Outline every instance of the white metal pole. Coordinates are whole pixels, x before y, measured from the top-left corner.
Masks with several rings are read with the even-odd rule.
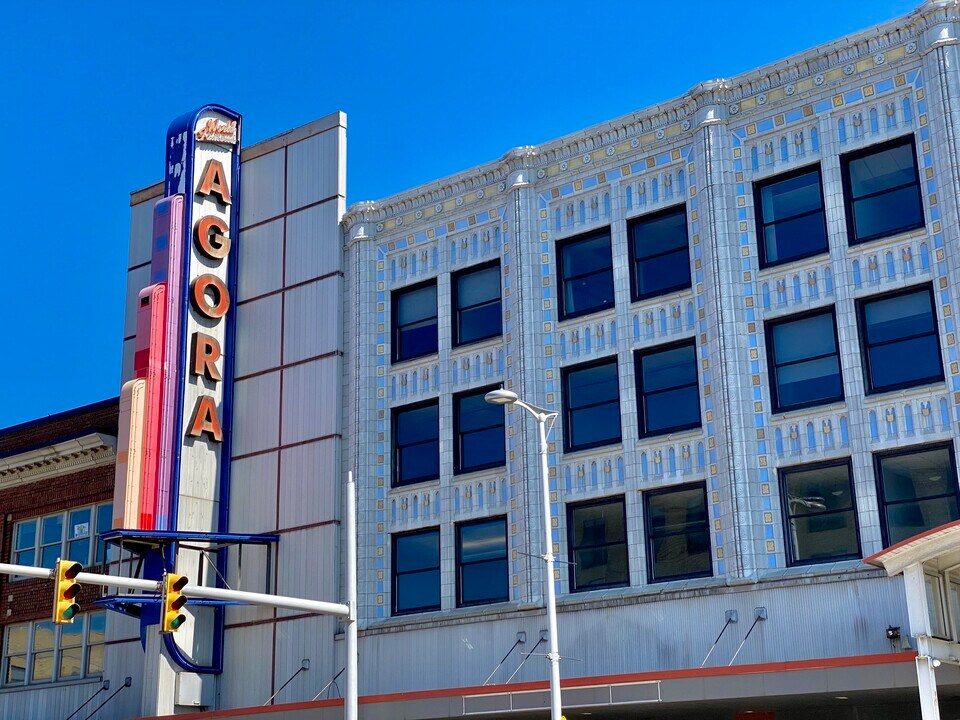
[[[556,601],[554,582],[554,570],[555,560],[553,552],[552,531],[552,516],[550,508],[550,496],[547,435],[546,428],[547,414],[536,413],[539,428],[543,505],[544,543],[544,558],[546,562],[546,586],[549,642],[550,682],[551,720],[561,720],[560,658],[558,646],[558,639]]]
[[[346,620],[345,637],[345,648],[346,656],[345,663],[346,685],[344,712],[344,720],[358,720],[358,664],[357,553],[356,484],[351,470],[348,474],[346,493],[346,516],[345,529],[347,538],[346,549],[346,603],[349,613]]]

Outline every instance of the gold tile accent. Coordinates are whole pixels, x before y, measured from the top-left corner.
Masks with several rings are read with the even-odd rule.
[[[768,511],[763,513],[764,523],[765,523],[769,524],[773,522],[773,516],[771,512]]]
[[[841,107],[844,103],[844,99],[842,95],[837,95],[832,98],[833,107]]]
[[[606,182],[606,174],[602,172],[598,174],[597,179],[598,183],[602,184]]]
[[[671,159],[675,161],[680,159],[680,150],[678,149],[673,149],[671,153]]]
[[[574,189],[575,191],[579,191],[583,189],[583,185],[582,180],[576,180],[574,183]]]
[[[813,105],[809,104],[808,105],[804,105],[802,109],[802,113],[804,117],[809,117],[814,114],[814,110]]]
[[[757,130],[756,126],[757,125],[752,123],[747,126],[746,130],[748,135],[752,135],[756,134]],[[737,150],[740,151],[739,147]]]
[[[748,282],[751,280],[752,274],[750,271],[745,271],[743,275],[743,279]]]
[[[906,82],[904,74],[899,74],[895,76],[895,86],[898,87],[904,86]]]
[[[754,360],[758,359],[758,349],[754,348],[750,350],[750,358]],[[759,412],[761,408],[758,407],[757,409]]]
[[[774,117],[775,126],[780,126],[784,125],[785,121],[785,115],[781,113]]]
[[[656,158],[654,157],[650,157],[646,159],[646,166],[648,169],[653,168],[656,166]]]
[[[427,232],[427,237],[431,239],[435,237],[435,231],[433,228],[429,228]]]
[[[766,467],[767,465],[767,459],[765,455],[761,455],[759,458],[759,466],[762,467]]]
[[[721,520],[719,519],[715,519],[714,522],[714,530],[717,531],[721,530]]]
[[[761,493],[764,495],[768,495],[770,492],[770,487],[768,483],[765,483],[761,484]]]
[[[716,551],[717,559],[723,559],[724,555],[724,551],[723,547],[719,547]]]
[[[559,188],[555,187],[551,189],[551,199],[555,199],[559,197],[560,192]]]
[[[629,175],[631,172],[631,168],[629,164],[624,164],[620,169],[623,176]]]
[[[757,438],[761,440],[765,438],[765,432],[763,428],[761,428],[757,430]]]
[[[863,87],[863,95],[866,99],[866,97],[872,97],[875,93],[874,84],[870,84]]]
[[[775,542],[772,540],[768,540],[767,539],[766,544],[767,551],[771,553],[776,551],[775,550]]]

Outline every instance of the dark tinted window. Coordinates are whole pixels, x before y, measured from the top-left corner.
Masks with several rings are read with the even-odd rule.
[[[454,397],[455,446],[455,471],[459,473],[505,465],[504,406],[486,403],[484,397],[487,389],[460,395]]]
[[[504,518],[459,524],[457,527],[458,606],[463,606],[504,601],[508,600],[508,576],[506,522]]]
[[[784,469],[779,470],[785,512],[790,564],[813,563],[854,558],[860,555],[856,524],[855,511],[849,462]]]
[[[637,353],[635,360],[636,364],[638,395],[639,428],[641,437],[696,427],[701,423],[696,351],[693,341],[679,345]]]
[[[428,284],[393,292],[393,360],[396,362],[431,354],[437,352],[438,345],[437,324],[437,305],[436,282],[432,281]]]
[[[770,363],[771,385],[775,410],[782,411],[832,402],[843,398],[842,379],[836,337],[833,310],[770,324],[767,329],[767,334]]]
[[[598,311],[614,305],[614,289],[609,229],[601,233],[582,238],[566,241],[558,245],[560,294],[560,319],[573,317]]]
[[[878,479],[879,483],[885,546],[893,545],[917,534],[949,522],[959,519],[957,495],[957,478],[951,446],[940,446],[880,455],[876,460]]]
[[[572,591],[628,585],[629,579],[625,509],[623,498],[568,506],[569,553],[571,562],[570,577]]]
[[[706,503],[706,493],[703,485],[695,485],[645,493],[645,501],[649,578],[651,582],[693,577],[708,576],[712,574],[711,548]]]
[[[755,202],[758,224],[758,235],[761,266],[769,266],[825,252],[828,248],[825,216],[823,208],[820,171],[818,166],[771,179],[759,184],[755,191]]]
[[[616,358],[601,363],[569,368],[564,371],[564,406],[566,426],[566,450],[575,450],[618,442],[621,438],[618,377]]]
[[[686,214],[685,207],[682,206],[636,219],[630,223],[632,274],[632,298],[637,300],[689,287],[691,283]]]
[[[396,614],[440,609],[440,545],[438,528],[424,531],[393,536],[393,590],[394,612]]]
[[[454,312],[454,345],[460,345],[502,335],[500,270],[499,265],[474,268],[452,276]]]
[[[880,392],[933,382],[944,379],[933,299],[930,289],[926,288],[860,302],[861,339],[869,392]]]
[[[842,157],[843,176],[847,206],[847,221],[850,245],[871,240],[924,226],[924,220],[913,138],[909,137]]]
[[[429,403],[393,409],[394,486],[400,486],[439,478],[439,428],[438,403],[434,401]]]

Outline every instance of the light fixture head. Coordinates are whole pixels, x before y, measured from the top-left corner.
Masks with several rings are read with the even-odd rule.
[[[487,392],[484,397],[485,401],[492,404],[505,405],[511,405],[517,402],[519,398],[516,393],[502,388]]]

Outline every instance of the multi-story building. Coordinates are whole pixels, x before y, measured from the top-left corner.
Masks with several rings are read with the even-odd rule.
[[[529,716],[546,701],[544,582],[555,583],[567,716],[731,718],[750,711],[754,717],[916,717],[918,678],[905,583],[864,561],[892,545],[960,518],[956,461],[960,373],[954,312],[960,271],[960,101],[956,93],[960,15],[953,1],[931,0],[908,16],[732,79],[704,82],[678,98],[377,202],[344,206],[345,119],[340,113],[243,150],[237,241],[236,327],[229,437],[229,519],[225,527],[192,515],[180,530],[276,535],[275,551],[242,558],[244,587],[328,600],[341,597],[341,491],[347,470],[355,472],[360,492],[360,685],[363,717]],[[143,716],[185,711],[187,697],[211,714],[270,703],[254,717],[340,717],[332,681],[343,666],[342,634],[335,619],[228,606],[223,619],[223,671],[201,677],[202,692],[180,693],[189,673],[147,632],[144,661],[134,624],[111,614],[104,677],[118,683],[135,667]],[[133,375],[136,299],[150,278],[153,203],[170,190],[158,185],[133,194],[124,381]],[[536,428],[523,412],[484,403],[484,393],[501,386],[558,413],[549,448],[551,518],[542,517]],[[960,587],[947,569],[925,582],[933,637],[960,640]],[[936,670],[942,709],[958,711],[959,671],[947,662]],[[562,569],[545,579],[539,537],[547,520]],[[200,609],[184,651],[209,655],[203,636],[216,621]],[[241,575],[239,551],[231,549],[225,582],[235,587]],[[200,560],[190,555],[185,572],[199,572]]]
[[[96,536],[111,527],[118,407],[116,398],[0,430],[0,555],[4,562],[51,567],[58,557],[76,561],[88,568],[104,565],[105,549]],[[0,718],[26,717],[23,702],[33,705],[33,717],[65,717],[82,703],[102,690],[107,612],[91,604],[96,594],[86,587],[80,597],[82,612],[70,625],[55,626],[51,621],[53,591],[50,581],[0,575],[0,627],[4,637],[0,667]],[[31,689],[57,687],[57,693],[34,693]]]

